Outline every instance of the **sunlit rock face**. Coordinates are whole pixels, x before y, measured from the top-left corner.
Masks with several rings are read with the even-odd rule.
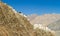
[[[15,12],[15,9],[14,9],[10,6],[1,2],[0,3],[0,36],[55,36],[54,33],[53,33],[50,31],[46,32],[45,30],[41,29],[37,28],[39,29],[34,29],[34,26],[30,24],[28,20],[27,21],[26,16],[22,16],[22,13],[20,16],[19,12],[18,14],[16,10]]]

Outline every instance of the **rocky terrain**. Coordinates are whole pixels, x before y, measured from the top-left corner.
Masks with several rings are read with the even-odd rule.
[[[2,2],[0,2],[0,36],[55,36],[55,33],[50,31],[48,31],[38,28],[38,27],[34,29],[34,26],[30,24],[31,23],[27,20],[26,16],[21,14],[22,13],[16,13],[18,12],[14,10],[16,9],[14,9],[10,6]]]
[[[37,15],[36,14],[34,15],[34,14],[31,15],[30,16],[28,16],[28,19],[30,19],[29,21],[30,21],[30,23],[34,25],[34,24],[41,24],[41,25],[44,25],[45,27],[48,27],[50,29],[56,32],[56,36],[60,36],[60,14],[44,14],[44,15],[40,15],[41,16]],[[33,18],[33,16],[36,16]],[[32,19],[32,20],[31,20]]]
[[[56,21],[48,25],[48,29],[49,28],[52,30],[56,31],[56,35],[59,36],[60,36],[60,20],[59,20],[57,21]]]
[[[32,15],[28,15],[27,17],[29,20],[30,21],[34,20],[38,15],[36,14],[30,14]]]
[[[56,21],[48,25],[48,27],[52,30],[56,31],[60,31],[60,20]]]

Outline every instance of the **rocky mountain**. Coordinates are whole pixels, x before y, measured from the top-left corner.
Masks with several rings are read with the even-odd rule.
[[[30,21],[32,24],[43,24],[44,26],[47,26],[47,25],[56,21],[60,19],[60,14],[44,14],[44,15],[40,15],[35,17],[35,18],[34,15],[32,15],[28,19],[30,19]],[[31,17],[32,16],[32,17]],[[34,18],[33,17],[34,17]],[[31,20],[32,19],[32,20]]]
[[[60,20],[56,21],[48,25],[48,29],[49,28],[52,30],[56,31],[56,36],[60,36]]]
[[[29,32],[32,32],[33,28],[32,24],[31,26],[28,20],[27,22],[27,19],[23,16],[19,14],[11,7],[1,2],[0,3],[0,36],[23,36],[24,33],[25,36],[30,36],[31,33]],[[29,35],[27,35],[27,34],[28,34]]]
[[[16,9],[14,9],[10,6],[2,2],[0,2],[0,36],[55,36],[54,32],[48,31],[38,28],[34,29],[34,26],[30,24],[30,23],[25,16],[20,13],[16,13],[18,12],[14,10]]]
[[[39,15],[35,14],[31,14],[33,15],[28,15],[27,18],[31,21],[37,17]]]
[[[60,31],[60,20],[56,21],[48,25],[48,27],[52,30],[56,31]]]

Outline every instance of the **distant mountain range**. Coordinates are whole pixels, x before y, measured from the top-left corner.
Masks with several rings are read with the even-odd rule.
[[[56,36],[60,36],[60,20],[57,21],[52,23],[48,25],[48,29],[49,28],[52,30],[56,31]]]
[[[42,24],[43,25],[56,32],[56,36],[60,36],[60,14],[47,14],[41,15],[33,14],[29,16],[28,15],[28,19],[31,19],[29,20],[31,24]]]
[[[48,25],[49,28],[56,31],[60,31],[60,20],[57,21],[52,23]]]
[[[29,16],[28,15],[28,19],[30,19],[31,24],[43,24],[45,26],[49,25],[49,24],[54,22],[60,20],[60,14],[47,14],[41,15],[33,14]]]

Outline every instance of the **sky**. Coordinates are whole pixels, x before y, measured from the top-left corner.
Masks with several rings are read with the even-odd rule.
[[[11,6],[15,9],[17,10],[15,11],[21,12],[27,15],[34,14],[39,14],[37,15],[46,14],[50,14],[55,13],[56,14],[60,14],[60,0],[2,0],[2,2],[6,3]]]

